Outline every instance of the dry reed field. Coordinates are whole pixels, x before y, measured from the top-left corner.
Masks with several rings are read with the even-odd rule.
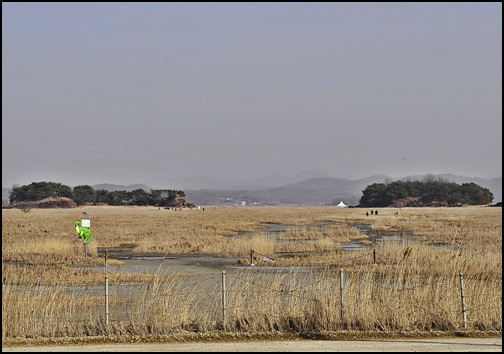
[[[502,333],[502,208],[483,207],[378,209],[378,215],[366,216],[365,209],[340,209],[333,207],[207,207],[205,211],[197,209],[167,210],[150,207],[115,207],[96,206],[71,209],[33,209],[27,213],[14,209],[2,210],[2,342],[34,338],[109,336],[157,336],[183,332],[210,333],[217,331],[248,333],[271,331],[278,333],[300,333],[343,330],[394,333],[411,331],[430,332],[483,331],[489,333]],[[179,273],[168,268],[163,271],[141,273],[117,271],[107,273],[112,290],[109,298],[111,311],[109,323],[104,316],[104,297],[102,292],[104,281],[103,258],[98,249],[131,246],[134,253],[167,255],[180,254],[215,254],[221,257],[238,258],[237,266],[224,277],[213,273],[203,277]],[[84,257],[83,245],[74,234],[74,222],[84,210],[90,215],[93,239],[88,246],[88,257]],[[367,224],[376,235],[394,232],[404,236],[399,240],[383,241],[373,245],[353,224]],[[274,236],[262,228],[271,224],[288,226],[285,232]],[[353,240],[369,248],[347,252],[340,246]],[[254,250],[254,267],[249,267],[250,250]],[[120,266],[121,260],[108,259],[108,264]],[[461,272],[463,276],[464,304],[461,295]],[[239,233],[252,232],[241,237],[233,237]],[[264,256],[276,259],[271,264]]]

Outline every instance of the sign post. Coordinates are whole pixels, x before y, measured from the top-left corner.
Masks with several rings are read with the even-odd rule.
[[[75,224],[75,235],[79,236],[81,240],[85,243],[84,244],[85,257],[87,257],[87,244],[91,241],[92,237],[92,235],[90,229],[91,226],[90,221],[91,216],[89,215],[85,212],[83,212],[76,221]],[[87,218],[83,218],[82,215],[87,215]]]

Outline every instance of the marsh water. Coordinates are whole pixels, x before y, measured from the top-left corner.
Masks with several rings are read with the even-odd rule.
[[[212,298],[211,303],[220,303],[220,287],[223,281],[223,272],[231,285],[234,279],[254,279],[254,282],[270,281],[281,278],[287,279],[293,276],[302,283],[309,281],[310,277],[327,267],[317,266],[305,267],[297,266],[291,267],[238,265],[239,258],[227,258],[212,254],[174,255],[135,253],[134,246],[124,246],[116,248],[107,249],[108,258],[120,260],[124,263],[120,265],[89,267],[84,268],[100,271],[109,274],[116,272],[123,272],[145,274],[177,275],[182,283],[191,284],[193,290],[204,291],[207,297]],[[386,235],[373,234],[370,224],[353,224],[353,221],[349,221],[364,236],[341,244],[341,249],[350,254],[355,251],[371,249],[373,244],[386,240],[400,241],[407,237],[416,237],[409,233],[398,233],[392,232]],[[288,232],[301,232],[306,229],[322,232],[328,223],[318,223],[310,225],[300,226],[291,225],[267,224],[255,232],[241,232],[228,238],[247,238],[259,234],[276,239],[276,242],[300,242],[300,240],[282,240],[278,237]],[[109,288],[111,296],[124,299],[139,298],[146,296],[145,290],[148,284],[114,284],[110,283]],[[72,287],[66,290],[78,296],[93,295],[100,296],[104,295],[104,284],[95,286],[79,287]],[[125,305],[117,305],[110,309],[114,319],[123,318],[132,309]],[[98,255],[104,256],[105,248],[98,247]],[[363,240],[369,240],[365,244],[359,242]]]
[[[229,258],[219,257],[215,254],[185,255],[175,255],[153,254],[134,253],[134,246],[123,246],[123,247],[107,249],[108,257],[124,261],[123,265],[106,267],[108,271],[119,271],[139,273],[163,273],[167,271],[179,274],[208,275],[219,275],[222,271],[233,272],[249,265],[237,265],[238,258]],[[358,238],[340,245],[342,250],[348,252],[371,249],[373,245],[383,241],[401,241],[405,238],[416,238],[412,232],[389,232],[387,235],[372,233],[371,224],[362,223],[353,225],[354,228],[363,234],[363,238]],[[259,234],[274,238],[278,243],[287,242],[311,242],[307,240],[279,240],[279,236],[289,232],[300,232],[307,229],[322,233],[328,222],[320,222],[314,224],[301,226],[295,225],[285,225],[269,223],[256,231],[248,232],[240,232],[227,238],[249,238]],[[257,268],[270,270],[276,272],[286,272],[290,267],[272,267],[265,266]],[[104,256],[105,248],[98,247],[98,255]],[[365,239],[371,242],[362,243]],[[299,270],[303,267],[295,267]],[[353,223],[353,219],[348,221]],[[314,267],[304,267],[307,269]],[[93,267],[98,269],[101,267]]]
[[[350,223],[353,223],[352,227],[364,235],[362,238],[357,238],[349,242],[341,243],[340,247],[344,251],[351,251],[371,249],[373,244],[376,244],[382,241],[401,241],[405,238],[419,238],[410,231],[406,232],[390,231],[386,234],[377,234],[372,231],[371,224],[367,223],[354,223],[354,220],[346,220]],[[297,243],[304,242],[311,242],[308,240],[278,240],[278,236],[279,236],[288,232],[301,232],[305,230],[312,230],[316,232],[324,232],[326,225],[331,224],[328,222],[320,222],[309,225],[285,225],[269,223],[259,230],[250,232],[242,232],[235,235],[229,236],[229,238],[240,238],[253,237],[255,234],[260,233],[266,236],[275,238],[277,243],[288,242],[286,243],[293,242]],[[372,244],[361,242],[366,240],[370,241]]]

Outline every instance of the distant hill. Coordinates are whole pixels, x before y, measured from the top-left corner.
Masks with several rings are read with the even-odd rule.
[[[381,175],[377,175],[359,180],[353,180],[331,177],[311,178],[295,183],[273,188],[253,189],[231,190],[187,190],[186,195],[187,199],[196,204],[222,204],[231,203],[235,200],[241,200],[246,201],[249,205],[254,203],[262,205],[296,204],[317,205],[324,205],[337,204],[342,200],[348,205],[357,205],[364,189],[368,184],[384,182],[387,176]]]
[[[324,171],[320,170],[303,171],[289,178],[280,174],[274,174],[264,177],[249,179],[227,178],[215,178],[203,175],[192,177],[170,177],[158,176],[143,182],[157,189],[169,189],[192,190],[206,189],[229,190],[245,190],[250,189],[254,190],[277,187],[299,182],[311,178],[333,177]]]

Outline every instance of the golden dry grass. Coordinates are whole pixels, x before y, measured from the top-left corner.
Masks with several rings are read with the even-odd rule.
[[[117,247],[121,245],[135,245],[138,252],[165,253],[215,253],[226,252],[226,247],[237,248],[226,237],[242,231],[254,231],[268,223],[276,223],[286,225],[308,225],[320,222],[329,223],[321,234],[310,230],[283,235],[282,238],[319,240],[326,238],[338,243],[362,236],[351,227],[351,222],[371,223],[375,232],[402,231],[412,231],[428,243],[458,243],[471,248],[492,247],[502,248],[502,209],[483,207],[451,208],[426,208],[380,209],[379,215],[367,217],[362,209],[338,209],[330,207],[207,208],[204,212],[197,209],[177,211],[159,210],[153,207],[88,207],[73,209],[32,209],[28,214],[16,209],[2,210],[2,255],[4,260],[14,260],[21,257],[26,261],[29,256],[46,255],[57,258],[73,258],[82,256],[82,245],[73,234],[73,223],[84,209],[91,217],[93,240],[89,245],[91,258],[96,255],[96,247]]]
[[[379,209],[379,215],[366,217],[365,210],[322,207],[213,208],[171,211],[148,207],[86,207],[74,209],[32,209],[28,214],[15,209],[2,211],[2,324],[2,339],[62,336],[165,334],[181,330],[208,331],[223,329],[234,331],[268,331],[299,332],[344,329],[371,331],[437,330],[453,331],[462,329],[458,273],[463,271],[470,329],[502,331],[502,209],[484,207]],[[285,273],[266,273],[250,266],[228,278],[228,318],[223,324],[219,288],[209,289],[202,280],[171,274],[130,274],[119,272],[110,275],[111,284],[143,282],[142,296],[112,297],[113,306],[128,308],[128,312],[107,326],[102,317],[103,298],[95,296],[74,296],[63,288],[67,286],[102,284],[102,271],[75,268],[76,265],[103,265],[103,258],[98,256],[97,247],[113,248],[122,245],[133,245],[137,253],[214,253],[223,256],[241,258],[241,263],[247,265],[250,249],[275,258],[275,266],[304,266]],[[395,231],[413,232],[417,239],[406,238],[403,242],[385,242],[375,246],[378,258],[377,265],[372,264],[369,250],[347,253],[340,251],[340,243],[365,236],[352,228],[352,223],[369,223],[376,233]],[[320,222],[327,223],[323,229],[294,228],[277,239],[262,231],[243,238],[227,238],[241,231],[254,231],[268,223],[305,226]],[[89,257],[84,257],[82,244],[74,234],[73,223],[84,209],[91,217],[93,240],[89,246]],[[339,294],[339,268],[344,269],[345,281],[343,317]],[[320,266],[307,273],[305,266]],[[446,244],[452,247],[431,247],[436,244]],[[262,263],[259,256],[253,260],[258,266]]]

